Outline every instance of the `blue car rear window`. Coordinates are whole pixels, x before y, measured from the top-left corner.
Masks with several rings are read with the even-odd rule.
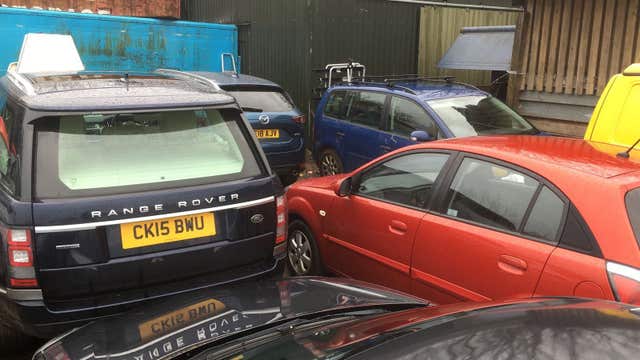
[[[236,98],[243,111],[250,112],[287,112],[293,110],[294,106],[285,93],[277,91],[263,90],[235,90],[227,92]]]

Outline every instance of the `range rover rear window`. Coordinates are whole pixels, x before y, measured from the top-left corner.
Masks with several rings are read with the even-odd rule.
[[[259,176],[263,173],[247,138],[247,131],[243,131],[239,112],[219,110],[182,110],[157,112],[105,114],[83,114],[44,118],[36,120],[36,165],[35,186],[36,196],[42,199],[115,194],[213,183]]]

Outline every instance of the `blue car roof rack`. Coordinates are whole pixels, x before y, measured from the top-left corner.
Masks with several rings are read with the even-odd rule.
[[[391,82],[382,82],[362,81],[353,81],[347,84],[354,84],[368,86],[378,86],[390,88],[396,88],[398,89],[414,95],[418,95],[415,91],[407,87],[395,84]]]

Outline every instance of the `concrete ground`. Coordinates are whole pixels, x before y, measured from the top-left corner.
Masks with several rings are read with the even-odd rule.
[[[313,158],[311,153],[308,149],[306,152],[306,160],[304,166],[299,175],[299,178],[303,179],[306,178],[316,177],[320,176],[320,173],[318,168]]]

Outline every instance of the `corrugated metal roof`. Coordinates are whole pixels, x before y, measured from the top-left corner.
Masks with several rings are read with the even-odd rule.
[[[460,34],[454,43],[440,61],[437,67],[452,69],[477,70],[498,70],[507,71],[511,69],[511,60],[516,26],[487,26],[485,27],[471,27],[463,28]]]

